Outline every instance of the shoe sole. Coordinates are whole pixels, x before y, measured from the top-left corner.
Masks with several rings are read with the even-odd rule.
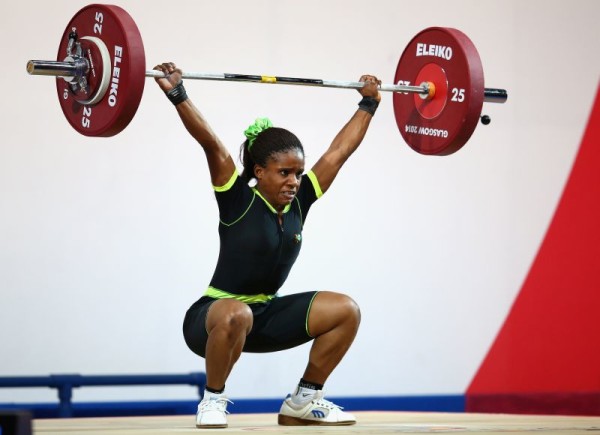
[[[356,421],[351,420],[338,422],[331,422],[312,420],[303,419],[295,417],[278,414],[278,424],[285,426],[336,426],[347,426],[356,424]]]
[[[197,423],[196,428],[201,429],[212,429],[223,428],[227,428],[228,426],[227,424],[223,424],[205,425],[198,425]]]

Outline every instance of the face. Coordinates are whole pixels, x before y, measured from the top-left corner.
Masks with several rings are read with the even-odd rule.
[[[304,171],[304,154],[299,150],[277,153],[269,158],[265,167],[258,165],[255,166],[255,175],[258,181],[256,186],[259,191],[265,198],[276,210],[281,211],[286,205],[291,203],[299,188],[302,175]]]

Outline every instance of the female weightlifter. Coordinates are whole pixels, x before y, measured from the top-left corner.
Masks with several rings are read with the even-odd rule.
[[[378,88],[381,83],[375,76],[365,75],[359,80],[366,84],[358,91],[363,96],[356,111],[314,166],[305,174],[305,158],[302,144],[296,136],[287,130],[273,126],[267,118],[259,119],[245,131],[246,138],[241,150],[243,169],[240,175],[229,152],[188,97],[182,83],[182,71],[172,63],[164,63],[154,68],[166,74],[166,78],[156,78],[157,83],[174,105],[186,129],[204,150],[219,210],[220,253],[214,274],[204,295],[189,308],[184,319],[183,330],[186,343],[192,351],[205,359],[207,382],[203,398],[198,407],[196,422],[198,428],[227,428],[226,409],[229,401],[225,395],[225,382],[242,352],[273,352],[291,348],[312,340],[307,366],[298,384],[282,403],[277,422],[282,425],[350,425],[356,422],[354,417],[323,397],[323,385],[350,347],[356,335],[360,321],[359,307],[349,296],[329,291],[313,291],[283,296],[277,295],[298,255],[302,244],[302,229],[311,205],[328,190],[342,166],[362,142],[381,98]]]

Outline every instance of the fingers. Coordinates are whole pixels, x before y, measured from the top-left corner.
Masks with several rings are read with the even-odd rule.
[[[380,101],[381,97],[379,93],[379,89],[381,85],[381,81],[376,76],[370,75],[362,75],[359,82],[364,82],[365,84],[359,91],[360,94],[365,97],[372,97],[379,101]]]
[[[175,64],[172,62],[166,62],[161,64],[156,65],[153,69],[156,70],[163,72],[168,79],[170,75],[171,75],[175,73],[182,74],[182,73],[181,69],[177,68]]]
[[[374,84],[378,86],[381,86],[382,81],[376,78],[378,77],[371,75],[362,75],[360,79],[360,82],[364,82],[368,84]]]

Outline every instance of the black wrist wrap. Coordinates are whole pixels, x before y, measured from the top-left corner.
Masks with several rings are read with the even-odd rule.
[[[181,103],[188,99],[186,91],[183,85],[183,81],[180,81],[174,88],[166,92],[165,93],[168,98],[172,103],[172,104],[176,106]]]
[[[361,101],[360,101],[358,105],[360,110],[366,111],[372,115],[374,115],[378,107],[379,103],[375,98],[371,97],[363,97]]]

